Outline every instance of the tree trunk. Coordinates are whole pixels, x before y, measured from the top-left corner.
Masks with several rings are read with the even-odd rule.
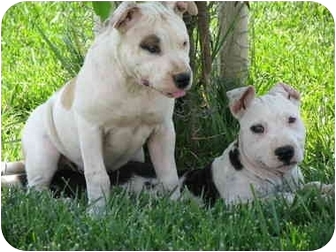
[[[207,2],[203,1],[197,1],[196,4],[198,8],[198,22],[199,38],[201,50],[200,49],[201,56],[200,58],[202,63],[201,68],[201,79],[200,81],[206,88],[210,82],[210,78],[212,61],[211,57],[210,40],[210,32],[209,28],[210,20],[208,11],[207,6]]]
[[[245,2],[221,2],[219,9],[219,15],[221,36],[225,37],[224,43],[220,53],[220,75],[226,80],[231,81],[239,85],[245,82],[248,75],[248,51],[249,47],[248,38],[248,4]]]

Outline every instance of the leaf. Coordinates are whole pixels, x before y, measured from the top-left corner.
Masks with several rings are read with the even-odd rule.
[[[92,3],[95,14],[99,16],[102,22],[104,22],[109,16],[111,9],[111,3],[108,1],[92,1]]]

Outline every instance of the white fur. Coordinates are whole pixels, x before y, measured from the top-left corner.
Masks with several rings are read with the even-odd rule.
[[[19,180],[19,175],[17,174],[12,174],[14,175],[9,175],[1,176],[1,183],[2,185],[6,185],[8,187],[22,187],[22,183],[20,179]]]
[[[116,169],[134,157],[141,162],[142,146],[147,142],[152,161],[159,179],[167,189],[172,190],[178,183],[174,154],[175,134],[172,116],[174,105],[174,97],[182,95],[184,91],[179,90],[174,84],[172,75],[190,70],[188,55],[189,49],[188,35],[182,19],[173,10],[155,2],[139,4],[128,2],[121,5],[112,16],[109,24],[97,37],[86,55],[84,64],[76,78],[63,87],[46,102],[33,111],[25,126],[22,139],[29,187],[40,189],[48,186],[55,171],[61,154],[84,169],[88,192],[89,204],[94,203],[94,207],[100,208],[105,205],[105,200],[109,195],[110,182],[105,167]],[[160,38],[161,55],[153,55],[139,47],[141,40],[152,33]],[[180,194],[176,191],[176,197]]]
[[[213,163],[213,176],[215,184],[222,198],[228,203],[245,202],[251,200],[255,197],[265,197],[286,191],[291,193],[303,183],[303,177],[298,164],[302,162],[304,154],[305,128],[300,118],[299,107],[299,97],[295,90],[290,90],[294,93],[287,92],[289,86],[282,84],[277,84],[270,92],[263,96],[255,97],[255,92],[253,87],[247,87],[238,89],[228,92],[228,96],[230,100],[230,107],[233,114],[239,121],[240,127],[238,142],[240,156],[240,160],[243,166],[242,170],[237,171],[232,166],[229,159],[229,152],[234,149],[235,142],[230,145]],[[294,155],[291,160],[291,164],[285,165],[279,160],[275,154],[275,150],[279,147],[289,145],[294,148]],[[251,131],[252,125],[262,125],[264,128],[264,132],[258,134]],[[289,123],[290,116],[296,119],[294,123]]]

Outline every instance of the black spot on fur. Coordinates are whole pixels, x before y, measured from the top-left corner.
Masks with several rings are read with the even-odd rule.
[[[159,54],[161,53],[160,42],[160,38],[154,34],[153,34],[146,37],[141,41],[140,46],[143,50],[145,50],[151,54]]]
[[[126,164],[117,170],[108,173],[111,181],[112,186],[113,185],[118,185],[123,184],[130,180],[134,175],[140,176],[146,178],[155,178],[156,174],[152,164],[148,163],[135,162],[131,161]]]
[[[154,184],[149,181],[145,181],[144,184],[145,189],[150,190],[155,189],[156,184]]]
[[[85,177],[83,171],[72,169],[61,169],[56,172],[50,184],[50,188],[56,197],[63,196],[70,197],[74,197],[77,195],[81,195],[86,189],[86,182]],[[125,183],[131,179],[135,175],[141,176],[147,178],[155,178],[155,173],[154,169],[152,165],[147,163],[133,162],[129,162],[123,166],[119,169],[115,171],[109,171],[108,173],[112,186],[119,185]]]
[[[197,169],[189,171],[186,172],[184,176],[185,176],[185,180],[183,182],[183,186],[186,186],[190,192],[196,196],[201,197],[203,197],[204,202],[212,206],[215,202],[220,196],[218,191],[213,181],[212,170],[212,163],[202,169]]]
[[[21,185],[25,187],[28,185],[28,182],[26,174],[20,174],[17,176],[19,180]]]
[[[238,171],[243,169],[243,166],[240,160],[240,153],[238,147],[237,147],[232,150],[230,150],[229,154],[229,158],[230,162],[234,168]]]
[[[86,188],[86,184],[85,177],[83,173],[84,172],[73,170],[58,170],[55,174],[51,182],[50,187],[51,190],[55,196],[56,197],[62,197],[60,196],[71,197],[80,196],[84,191]]]
[[[212,172],[212,164],[211,164],[202,169],[188,170],[178,170],[179,177],[184,176],[185,178],[183,183],[183,187],[186,186],[192,194],[199,197],[203,197],[204,202],[212,206],[220,196],[218,191],[213,181]],[[68,197],[73,197],[82,195],[86,190],[86,180],[83,171],[75,170],[73,165],[71,169],[61,169],[56,172],[51,182],[50,188],[52,191],[55,197],[59,197],[63,196]],[[108,172],[112,186],[122,184],[127,182],[135,175],[147,178],[157,178],[152,163],[129,162],[117,170]],[[26,176],[22,176],[22,184],[27,184]],[[145,184],[146,188],[150,188],[153,186],[149,183]]]

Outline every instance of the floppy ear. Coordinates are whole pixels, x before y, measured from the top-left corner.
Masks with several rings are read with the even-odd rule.
[[[162,1],[161,3],[167,7],[170,8],[178,15],[182,18],[182,17],[184,13],[188,13],[193,16],[197,15],[198,14],[198,10],[196,5],[195,2],[191,1]]]
[[[237,88],[227,92],[226,94],[229,100],[229,104],[230,110],[233,116],[238,119],[242,117],[246,110],[250,105],[256,95],[255,88],[252,86],[249,86],[245,87]]]
[[[300,93],[296,90],[288,85],[283,83],[277,83],[269,92],[269,94],[274,94],[272,95],[280,94],[282,95],[293,103],[298,106],[300,105]]]
[[[110,22],[109,20],[110,25],[118,30],[123,33],[127,31],[134,24],[138,21],[141,16],[140,8],[139,8],[135,2],[131,1],[124,1],[126,2],[122,2],[114,12],[110,18]]]

